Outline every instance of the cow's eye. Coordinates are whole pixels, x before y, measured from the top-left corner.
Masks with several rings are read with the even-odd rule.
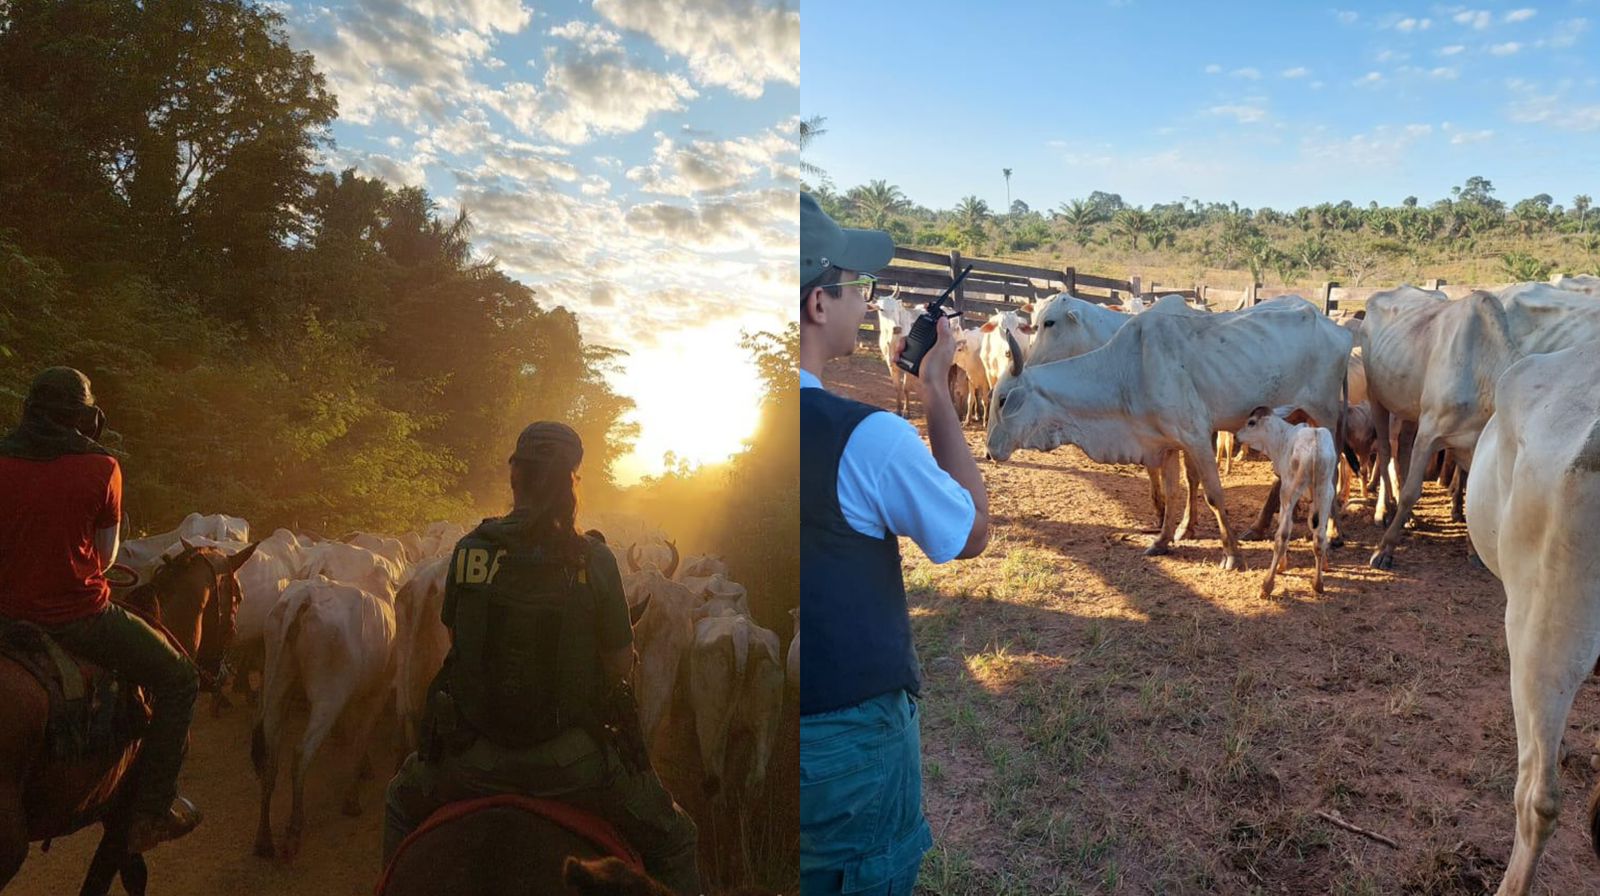
[[[1043,325],[1046,329],[1056,324],[1054,320],[1046,320]]]

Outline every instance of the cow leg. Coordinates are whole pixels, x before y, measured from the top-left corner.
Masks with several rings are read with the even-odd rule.
[[[1160,531],[1164,525],[1166,500],[1165,499],[1162,465],[1151,465],[1146,467],[1152,502],[1157,520],[1156,531]]]
[[[1202,501],[1200,475],[1196,461],[1185,451],[1183,455],[1184,469],[1184,480],[1186,499],[1182,520],[1175,536],[1179,540],[1195,537],[1198,533],[1198,528],[1201,517]]]
[[[252,751],[256,759],[260,801],[256,842],[254,852],[258,857],[271,858],[277,854],[272,838],[270,823],[270,809],[278,771],[278,745],[276,741],[276,730],[267,735],[258,721]]]
[[[1267,572],[1261,586],[1261,595],[1263,599],[1272,597],[1276,573],[1286,566],[1288,544],[1292,529],[1293,521],[1294,485],[1285,480],[1280,487],[1280,504],[1286,509],[1279,516],[1279,522],[1274,540],[1273,553]]]
[[[1584,589],[1567,587],[1543,587],[1536,593],[1512,589],[1508,582],[1507,630],[1511,690],[1518,745],[1518,772],[1514,795],[1516,826],[1514,844],[1505,877],[1498,892],[1502,896],[1529,894],[1539,858],[1558,821],[1562,793],[1558,757],[1566,721],[1578,689],[1593,668],[1600,649],[1600,610],[1592,602],[1563,599],[1579,596]]]
[[[1466,474],[1460,467],[1455,466],[1450,486],[1451,492],[1451,510],[1450,517],[1453,522],[1465,523],[1464,508],[1464,494]],[[1471,542],[1469,537],[1468,542],[1470,547]]]
[[[1151,546],[1144,551],[1145,556],[1156,556],[1168,554],[1178,525],[1178,504],[1179,460],[1176,451],[1169,451],[1164,454],[1159,468],[1161,484],[1163,491],[1163,510],[1160,531]]]
[[[1231,570],[1244,570],[1245,565],[1238,541],[1228,524],[1223,492],[1218,471],[1214,466],[1207,464],[1198,465],[1206,499],[1216,518],[1225,553],[1224,559],[1220,563],[1221,568]],[[1193,456],[1203,456],[1205,446],[1209,440],[1207,435],[1184,443],[1183,450]]]
[[[1388,411],[1374,400],[1371,407],[1375,431],[1376,458],[1372,471],[1376,496],[1374,508],[1373,524],[1380,527],[1386,526],[1389,520],[1388,505],[1394,495],[1394,485],[1391,480],[1390,462],[1393,456],[1391,441],[1391,417]]]
[[[1272,485],[1265,497],[1263,505],[1250,529],[1240,535],[1243,540],[1261,540],[1267,537],[1267,533],[1274,516],[1280,509],[1283,480],[1275,475]]]
[[[356,763],[349,787],[344,798],[342,810],[345,815],[354,817],[361,815],[360,792],[361,783],[373,777],[369,751],[372,732],[384,707],[387,694],[386,689],[379,687],[356,706],[351,707],[355,711],[350,714],[354,720],[351,726],[356,752]]]
[[[1398,508],[1381,541],[1369,560],[1369,566],[1379,569],[1392,569],[1394,549],[1404,531],[1405,524],[1411,515],[1422,489],[1426,467],[1441,441],[1431,420],[1425,420],[1419,428],[1418,438],[1410,456],[1410,463],[1400,490]]]
[[[300,851],[304,826],[304,782],[311,762],[330,732],[341,711],[349,703],[348,690],[334,698],[313,701],[303,739],[295,751],[292,778],[292,801],[290,817],[280,855],[284,861],[293,861]]]
[[[0,784],[0,890],[4,888],[17,873],[28,855],[29,839],[24,813],[20,782],[6,781]]]

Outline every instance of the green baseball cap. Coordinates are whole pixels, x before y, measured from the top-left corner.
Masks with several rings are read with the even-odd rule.
[[[871,274],[888,265],[894,256],[893,238],[885,231],[842,228],[824,212],[810,194],[800,193],[800,281],[802,286],[817,280],[830,267]]]
[[[583,452],[581,440],[577,432],[565,424],[552,421],[540,421],[529,425],[520,434],[510,460],[537,461],[548,458],[557,459],[570,469],[575,469],[582,460]]]

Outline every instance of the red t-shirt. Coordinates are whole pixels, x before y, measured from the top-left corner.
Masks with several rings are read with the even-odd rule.
[[[43,462],[0,456],[0,616],[54,626],[91,616],[108,606],[110,589],[102,573],[110,558],[101,557],[94,545],[95,532],[120,523],[123,484],[119,465],[113,456],[78,453]]]

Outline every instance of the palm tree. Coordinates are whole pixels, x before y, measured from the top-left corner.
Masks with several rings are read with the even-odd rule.
[[[1548,277],[1553,265],[1527,253],[1513,250],[1502,255],[1502,270],[1511,280],[1519,282],[1542,281]]]
[[[955,215],[968,250],[975,251],[985,237],[985,223],[991,215],[990,209],[985,202],[973,194],[963,198],[955,210]]]
[[[799,149],[802,155],[813,139],[827,132],[823,126],[826,120],[825,116],[815,115],[800,121],[799,128]],[[807,162],[802,159],[799,166],[802,172],[809,175],[820,175],[824,173],[818,166]]]
[[[1119,212],[1114,219],[1114,230],[1120,235],[1128,237],[1134,250],[1138,250],[1140,237],[1151,231],[1153,223],[1151,216],[1141,209],[1131,208]]]
[[[866,186],[853,188],[847,196],[852,208],[861,221],[873,229],[881,230],[886,229],[889,221],[894,215],[909,208],[910,203],[897,186],[888,185],[885,180],[872,180]]]
[[[1573,210],[1578,214],[1580,234],[1586,232],[1586,223],[1585,221],[1587,209],[1591,206],[1592,202],[1591,197],[1585,194],[1581,194],[1574,197],[1572,201]]]
[[[1011,206],[1011,201],[1009,189],[1009,184],[1012,174],[1012,168],[1002,168],[1006,184],[1007,198],[1006,208],[1009,210]]]

